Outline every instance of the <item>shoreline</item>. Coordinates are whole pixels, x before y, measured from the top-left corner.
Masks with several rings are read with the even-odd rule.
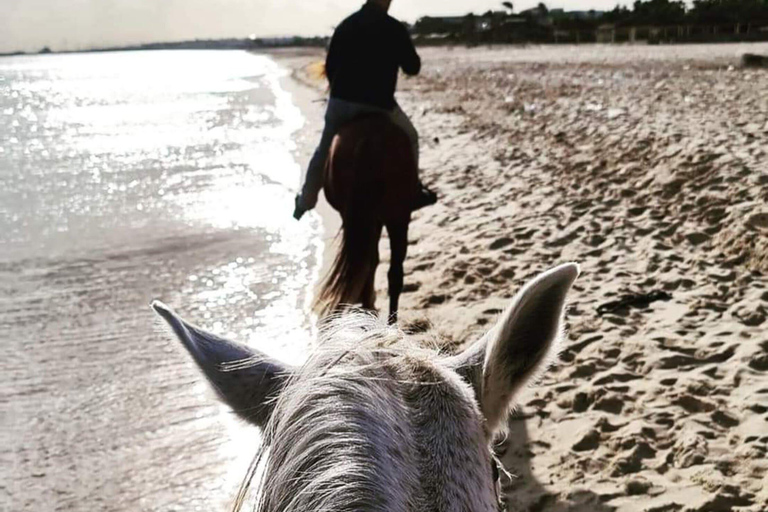
[[[292,50],[262,51],[254,51],[250,53],[267,56],[288,72],[280,80],[281,87],[291,95],[293,102],[305,118],[305,125],[294,134],[295,149],[294,156],[301,167],[301,184],[306,172],[307,165],[320,139],[325,109],[323,98],[321,86],[314,86],[308,78],[302,76],[302,72],[309,63],[323,55],[320,51],[298,49]],[[335,256],[335,239],[341,225],[340,217],[326,201],[325,196],[321,193],[316,208],[304,216],[300,222],[307,222],[310,215],[319,215],[322,231],[322,240],[323,248],[312,289],[312,293],[307,293],[305,307],[315,321],[314,329],[317,330],[317,316],[311,309],[316,291]]]

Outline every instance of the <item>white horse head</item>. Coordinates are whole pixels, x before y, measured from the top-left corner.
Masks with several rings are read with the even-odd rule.
[[[488,512],[497,510],[490,444],[503,429],[517,392],[547,367],[561,336],[566,294],[579,273],[577,264],[565,264],[542,274],[527,284],[515,297],[494,328],[462,353],[448,357],[413,345],[403,333],[361,314],[342,317],[330,322],[317,349],[301,367],[291,367],[245,347],[206,332],[187,323],[160,302],[152,305],[173,329],[222,399],[240,416],[264,430],[264,445],[246,480],[245,489],[260,467],[257,506],[258,512],[327,511],[381,511]]]

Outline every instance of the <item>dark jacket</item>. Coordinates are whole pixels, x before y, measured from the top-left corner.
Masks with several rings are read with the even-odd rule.
[[[331,87],[331,97],[347,101],[391,109],[396,105],[394,97],[400,67],[407,75],[417,75],[422,65],[406,27],[376,5],[366,4],[361,9],[344,20],[336,29],[331,41],[326,62],[326,71]]]

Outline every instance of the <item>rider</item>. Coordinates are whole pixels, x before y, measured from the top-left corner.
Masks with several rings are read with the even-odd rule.
[[[366,113],[384,113],[408,135],[416,158],[417,170],[419,150],[418,134],[412,123],[396,102],[394,97],[399,69],[412,76],[418,74],[421,68],[421,62],[408,32],[404,25],[387,14],[392,0],[368,0],[361,9],[344,20],[336,29],[331,40],[326,61],[326,72],[330,85],[330,95],[325,116],[325,126],[320,143],[310,162],[302,192],[297,195],[294,216],[298,219],[308,210],[315,207],[323,182],[323,171],[333,139],[343,125]],[[421,184],[421,194],[412,209],[416,209],[437,202],[437,195]]]

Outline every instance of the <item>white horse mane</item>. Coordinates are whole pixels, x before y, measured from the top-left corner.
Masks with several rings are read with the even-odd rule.
[[[264,431],[263,443],[242,485],[235,508],[241,509],[252,484],[259,512],[284,511],[385,511],[430,509],[428,492],[421,496],[413,482],[430,482],[448,475],[422,475],[414,471],[419,451],[425,448],[410,421],[419,414],[420,402],[431,391],[421,392],[420,388],[431,387],[461,415],[476,421],[480,416],[468,385],[438,366],[439,347],[426,347],[413,341],[397,328],[386,325],[370,314],[357,312],[331,318],[324,323],[316,349],[298,371],[294,372],[276,401],[273,414]],[[444,424],[445,434],[455,433],[457,441],[467,437],[466,425]],[[477,506],[492,496],[492,489],[480,482],[472,486],[483,490],[473,500]],[[476,459],[484,469],[489,463]]]

